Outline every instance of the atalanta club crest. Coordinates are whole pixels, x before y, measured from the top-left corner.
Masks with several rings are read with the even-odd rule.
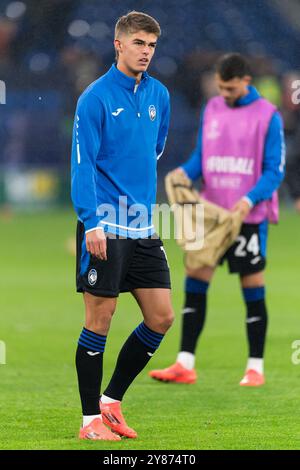
[[[95,285],[97,281],[97,271],[95,269],[91,269],[88,274],[88,281],[91,286]]]
[[[149,108],[149,116],[152,122],[153,121],[154,121],[156,117],[156,109],[154,105],[150,105]]]

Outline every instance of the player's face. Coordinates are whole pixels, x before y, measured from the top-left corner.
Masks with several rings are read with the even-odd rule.
[[[140,31],[132,34],[122,34],[119,39],[115,39],[115,47],[118,52],[118,68],[127,75],[134,77],[138,77],[143,72],[147,70],[153,56],[157,42],[157,35],[143,31]]]
[[[240,98],[244,96],[248,93],[248,86],[251,80],[250,76],[246,76],[242,78],[236,77],[230,80],[226,81],[222,80],[219,74],[216,74],[216,80],[218,89],[220,94],[224,99],[228,106],[234,106],[234,103]]]

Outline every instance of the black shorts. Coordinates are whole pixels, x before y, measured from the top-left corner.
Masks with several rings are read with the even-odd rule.
[[[169,268],[163,244],[159,237],[155,238],[137,239],[107,238],[107,260],[103,261],[89,254],[86,250],[84,225],[78,221],[77,230],[77,252],[76,275],[77,292],[88,292],[96,296],[111,297],[117,297],[120,292],[128,292],[138,288],[171,288]]]
[[[229,248],[220,261],[221,265],[226,259],[228,262],[230,273],[238,273],[242,275],[246,275],[256,273],[264,270],[266,263],[266,249],[268,229],[268,222],[266,220],[260,224],[243,224],[239,235],[235,243]]]

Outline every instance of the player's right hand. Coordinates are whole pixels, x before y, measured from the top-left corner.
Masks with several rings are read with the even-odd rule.
[[[107,260],[107,243],[105,234],[103,229],[101,228],[96,228],[95,230],[89,231],[86,235],[86,248],[89,253],[94,256],[100,259],[101,260]]]

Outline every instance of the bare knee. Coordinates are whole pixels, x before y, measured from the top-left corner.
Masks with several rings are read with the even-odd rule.
[[[85,292],[84,297],[86,316],[85,324],[86,328],[98,334],[107,335],[110,326],[111,320],[116,308],[116,298],[109,298],[97,297]]]
[[[263,286],[265,283],[264,277],[264,273],[265,272],[261,271],[260,272],[248,275],[241,276],[241,286],[244,288],[253,288]]]
[[[149,323],[148,326],[156,332],[163,334],[165,334],[172,325],[175,317],[174,318],[174,313],[172,308],[171,307],[167,309],[164,309],[164,311],[160,312],[154,316],[153,317],[150,322],[151,324],[151,327]]]
[[[210,267],[208,266],[204,266],[204,267],[196,269],[194,269],[186,268],[186,276],[190,277],[194,279],[198,279],[203,281],[210,282],[213,276],[215,268]]]
[[[105,311],[98,311],[94,313],[87,314],[86,317],[85,327],[89,330],[94,332],[100,335],[104,335],[106,336],[109,330],[113,313]]]

